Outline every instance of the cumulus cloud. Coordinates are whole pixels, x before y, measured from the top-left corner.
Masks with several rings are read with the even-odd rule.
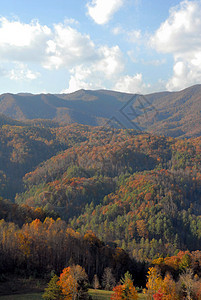
[[[110,48],[107,46],[102,46],[98,51],[99,55],[99,59],[95,66],[94,67],[96,70],[101,72],[104,73],[107,78],[110,79],[123,71],[124,67],[123,58],[122,59],[122,54],[119,47],[117,46],[112,47]]]
[[[88,35],[84,35],[79,32],[75,29],[69,26],[66,26],[62,24],[56,24],[54,27],[54,32],[51,39],[47,41],[46,54],[45,62],[44,63],[44,67],[51,69],[58,69],[61,67],[72,67],[75,63],[79,64],[84,61],[88,61],[93,60],[97,57],[95,46]]]
[[[2,61],[31,62],[41,63],[45,68],[52,69],[57,69],[61,67],[72,67],[75,62],[79,63],[81,61],[93,59],[96,55],[95,46],[88,35],[83,35],[75,29],[67,24],[74,21],[70,20],[65,21],[64,24],[55,24],[52,30],[49,27],[40,25],[38,21],[33,21],[29,24],[22,23],[18,20],[10,21],[5,18],[0,18],[0,57]]]
[[[33,21],[29,24],[22,23],[18,20],[10,21],[5,18],[0,18],[0,56],[1,60],[10,61],[8,60],[17,61],[40,61],[45,54],[45,50],[44,46],[51,35],[51,30],[47,26],[43,26],[38,23],[38,21]]]
[[[103,46],[98,49],[97,54],[97,59],[92,62],[87,62],[89,64],[79,65],[71,69],[71,75],[68,88],[62,91],[63,92],[68,93],[73,92],[80,89],[98,89],[102,88],[106,85],[108,80],[114,81],[118,79],[121,73],[124,69],[124,65],[123,61],[122,54],[118,46],[113,46],[115,47],[110,48],[106,46]]]
[[[176,90],[197,83],[201,83],[201,17],[200,19],[201,11],[201,1],[183,1],[177,6],[171,9],[169,17],[159,28],[150,40],[151,45],[158,51],[162,53],[169,53],[173,54],[174,60],[173,75],[168,82],[166,86],[168,90]]]
[[[68,88],[61,91],[61,93],[70,93],[80,89],[100,89],[102,86],[102,82],[99,77],[97,73],[91,67],[83,66],[85,65],[80,65],[71,69],[70,73],[71,73],[70,79],[69,82],[69,86]]]
[[[7,64],[15,64],[15,67],[10,69],[6,73],[10,79],[16,80],[27,79],[32,80],[38,77],[39,73],[31,71],[27,66],[28,63],[36,64],[46,69],[53,70],[64,69],[71,70],[71,76],[69,84],[69,90],[76,90],[77,88],[98,87],[103,86],[105,80],[111,80],[116,78],[124,70],[124,65],[122,52],[118,46],[109,47],[106,45],[97,47],[93,42],[89,35],[80,33],[78,30],[69,25],[69,23],[75,23],[74,20],[65,20],[64,23],[55,24],[52,28],[40,25],[38,21],[33,21],[29,24],[22,23],[18,20],[10,21],[4,18],[0,18],[0,54],[1,62]]]
[[[15,68],[14,68],[7,72],[6,77],[7,77],[12,80],[19,81],[24,81],[24,80],[28,81],[37,79],[40,75],[40,73],[38,72],[34,72],[27,67],[27,65],[21,64],[16,64]]]
[[[115,85],[114,88],[114,90],[123,92],[136,93],[145,93],[149,91],[150,85],[149,84],[145,84],[143,80],[142,75],[141,73],[137,73],[136,75],[132,76],[127,75],[119,78],[119,79]]]
[[[64,23],[55,24],[52,28],[46,26],[42,26],[38,21],[33,21],[28,24],[21,23],[19,20],[10,21],[4,18],[0,18],[0,57],[2,64],[6,64],[6,72],[1,73],[12,80],[35,80],[41,75],[37,72],[31,70],[29,63],[33,66],[36,65],[49,70],[54,70],[63,69],[70,73],[70,77],[67,89],[61,92],[72,92],[81,88],[90,89],[110,88],[115,85],[115,89],[127,92],[143,92],[149,87],[142,81],[142,74],[137,74],[134,76],[120,76],[124,72],[125,64],[121,50],[117,45],[110,47],[106,45],[102,45],[96,46],[89,35],[81,33],[70,24],[75,24],[74,20],[63,21]],[[10,64],[10,69],[7,68]]]
[[[124,0],[93,0],[87,3],[88,14],[97,24],[102,25],[108,23],[109,21],[112,17],[114,13],[118,11],[123,4]]]

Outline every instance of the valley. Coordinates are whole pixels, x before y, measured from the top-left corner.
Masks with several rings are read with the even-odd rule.
[[[174,94],[174,101],[170,99],[173,93],[148,95],[149,102],[160,112],[151,119],[151,115],[144,119],[143,130],[105,126],[95,123],[89,124],[93,114],[87,108],[89,103],[94,104],[98,113],[102,120],[107,120],[114,107],[120,109],[131,95],[106,91],[80,91],[72,95],[43,96],[23,95],[11,96],[16,109],[12,108],[12,113],[5,109],[0,117],[0,248],[0,286],[9,281],[10,275],[20,278],[32,278],[48,283],[53,273],[61,276],[63,269],[79,265],[85,269],[90,287],[96,274],[99,278],[100,286],[104,288],[103,274],[108,267],[111,271],[115,284],[110,286],[111,291],[115,285],[121,288],[124,284],[118,285],[127,272],[132,275],[135,285],[141,291],[146,288],[146,294],[153,293],[146,278],[150,279],[156,269],[162,286],[169,280],[173,286],[181,281],[183,272],[193,272],[195,279],[194,286],[200,284],[201,272],[201,138],[198,125],[200,119],[198,106],[200,86],[196,86]],[[51,107],[59,107],[70,102],[75,106],[85,105],[91,116],[86,122],[76,119],[66,120],[57,118],[54,113],[41,117],[25,111],[25,101],[37,101],[36,113],[42,103]],[[106,92],[107,96],[100,112],[96,106]],[[168,119],[161,100],[170,102]],[[4,100],[9,104],[10,99],[6,94],[4,98],[0,98],[0,108],[5,107]],[[196,113],[188,109],[188,101],[195,101]],[[108,108],[107,114],[102,114],[107,101],[111,101],[111,112]],[[174,112],[180,114],[181,118],[173,122]],[[183,134],[175,134],[180,126]],[[171,274],[171,279],[167,279],[167,273]],[[181,106],[180,112],[177,107],[179,102]],[[125,284],[130,284],[128,277]]]

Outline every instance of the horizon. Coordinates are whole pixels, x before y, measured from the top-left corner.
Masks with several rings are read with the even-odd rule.
[[[179,92],[192,88],[196,86],[201,86],[201,83],[196,83],[198,84],[191,85],[181,89],[172,91],[163,90],[159,91],[153,91],[149,93],[133,93],[120,91],[108,89],[83,89],[83,88],[76,90],[72,92],[64,92],[57,93],[43,92],[39,93],[23,92],[23,91],[15,93],[5,92],[0,94],[0,96],[5,95],[3,94],[20,95],[67,95],[74,94],[81,91],[90,92],[94,92],[107,91],[117,93],[128,94],[133,95],[135,94],[147,95],[159,93],[163,93],[167,92],[170,93]]]

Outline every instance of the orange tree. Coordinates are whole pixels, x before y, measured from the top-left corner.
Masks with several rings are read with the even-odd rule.
[[[138,299],[138,295],[136,290],[133,284],[132,278],[130,274],[127,272],[124,277],[121,281],[122,284],[118,285],[113,289],[114,293],[111,298],[111,300],[134,300]]]
[[[77,265],[73,265],[73,266],[65,268],[61,274],[59,278],[58,285],[60,286],[65,300],[66,300],[89,299],[89,296],[87,292],[87,283],[88,279],[87,275],[85,271],[81,266]]]
[[[156,267],[150,267],[148,273],[147,290],[148,299],[161,300],[175,300],[179,299],[176,290],[176,284],[174,280],[172,278],[170,274],[167,274],[164,279],[162,277],[158,268]]]

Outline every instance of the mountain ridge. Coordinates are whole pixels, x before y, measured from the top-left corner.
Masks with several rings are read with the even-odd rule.
[[[108,90],[97,90],[95,91],[82,89],[69,94],[35,94],[23,93],[15,94],[7,93],[0,95],[0,113],[5,115],[18,121],[24,121],[36,119],[48,119],[65,124],[77,123],[87,125],[97,126],[104,125],[109,120],[114,117],[118,120],[121,127],[132,128],[135,124],[139,129],[156,134],[175,137],[183,137],[187,138],[201,136],[201,85],[194,85],[183,90],[174,92],[160,92],[144,95],[124,93]],[[122,108],[127,110],[122,114]],[[128,111],[129,105],[132,112]]]

